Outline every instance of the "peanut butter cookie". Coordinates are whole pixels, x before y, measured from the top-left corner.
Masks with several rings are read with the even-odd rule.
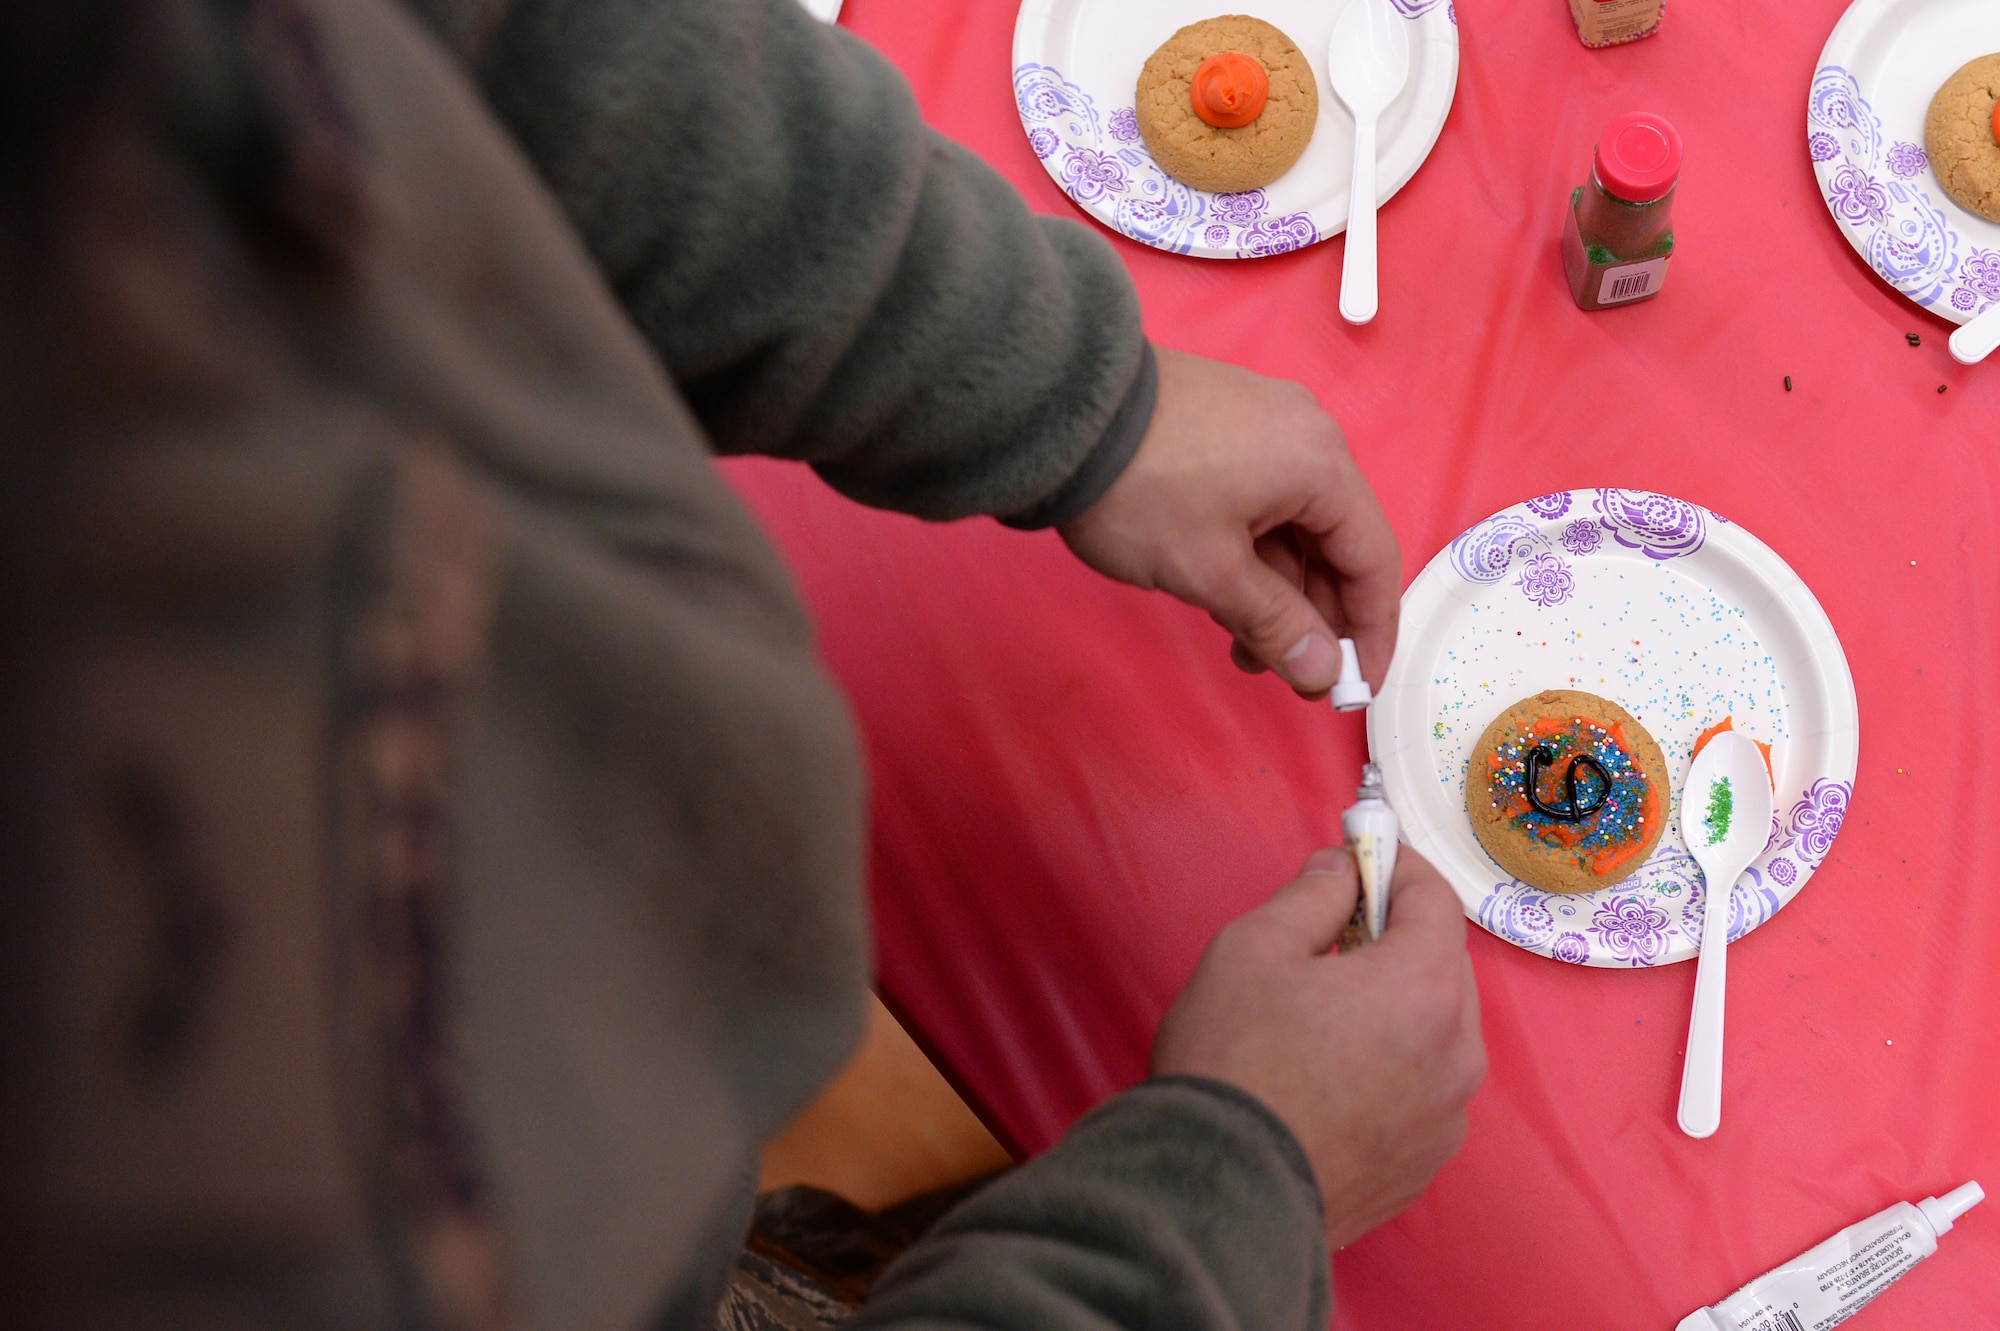
[[[1577,690],[1550,690],[1513,704],[1487,728],[1470,756],[1466,786],[1467,811],[1477,838],[1505,873],[1540,890],[1558,893],[1588,892],[1620,882],[1644,864],[1664,830],[1671,797],[1664,758],[1656,742],[1633,716],[1608,699]]]
[[[1274,182],[1296,162],[1312,136],[1318,113],[1317,85],[1306,57],[1282,31],[1264,21],[1244,15],[1226,15],[1184,26],[1155,51],[1143,67],[1135,93],[1136,120],[1143,140],[1163,170],[1194,188],[1223,193],[1247,191]],[[1247,123],[1233,126],[1213,123],[1199,113],[1193,101],[1197,72],[1210,57],[1233,52],[1261,63],[1269,82],[1261,111]],[[1235,115],[1216,115],[1216,119],[1235,120]]]
[[[1926,150],[1933,170],[1946,193],[1962,207],[1989,221],[2000,222],[2000,140],[1996,139],[1995,107],[2000,100],[2000,52],[1980,57],[1964,65],[1943,84],[1931,102],[1926,121]]]

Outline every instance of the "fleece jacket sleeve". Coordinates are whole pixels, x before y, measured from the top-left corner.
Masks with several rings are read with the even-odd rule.
[[[1260,1102],[1225,1084],[1195,1078],[1162,1078],[1141,1084],[1091,1113],[1048,1153],[990,1185],[953,1211],[884,1274],[855,1323],[855,1331],[980,1328],[996,1331],[1110,1331],[1114,1328],[1174,1328],[1178,1331],[1325,1331],[1331,1311],[1330,1271],[1318,1194],[1309,1165],[1289,1132]]]
[[[1131,281],[1110,245],[1081,221],[1033,216],[1015,190],[975,156],[926,128],[906,82],[878,53],[846,31],[816,22],[793,0],[411,0],[474,72],[491,104],[559,198],[624,306],[653,344],[722,453],[757,452],[805,460],[850,498],[938,520],[987,513],[1023,526],[1048,526],[1081,512],[1119,475],[1150,419],[1156,378]]]

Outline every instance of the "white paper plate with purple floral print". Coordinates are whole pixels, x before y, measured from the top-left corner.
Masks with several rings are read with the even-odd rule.
[[[1746,735],[1772,743],[1777,796],[1771,841],[1729,894],[1729,938],[1735,940],[1768,920],[1799,891],[1828,854],[1846,812],[1858,759],[1858,716],[1851,675],[1831,623],[1803,581],[1765,544],[1711,510],[1672,497],[1640,490],[1598,489],[1548,494],[1508,508],[1463,533],[1432,560],[1404,595],[1397,655],[1368,717],[1369,742],[1408,841],[1446,874],[1473,920],[1502,939],[1560,961],[1606,967],[1654,966],[1695,957],[1707,900],[1702,875],[1680,837],[1678,800],[1698,734],[1726,716]],[[1465,807],[1465,771],[1472,749],[1492,718],[1516,701],[1548,688],[1575,688],[1608,697],[1633,713],[1660,744],[1674,790],[1662,839],[1640,870],[1613,886],[1586,894],[1556,895],[1528,887],[1498,868],[1475,839]]]
[[[1308,57],[1319,86],[1319,116],[1312,139],[1300,159],[1284,176],[1263,189],[1223,195],[1192,189],[1161,171],[1139,136],[1134,109],[1136,83],[1146,58],[1180,27],[1224,12],[1211,0],[1025,0],[1018,14],[1013,50],[1013,90],[1030,146],[1058,185],[1085,212],[1119,233],[1162,250],[1208,258],[1258,257],[1296,250],[1338,234],[1346,225],[1352,165],[1353,121],[1326,79],[1325,56],[1341,3],[1337,0],[1260,0],[1245,10],[1283,30]],[[1457,16],[1451,0],[1390,0],[1411,26],[1412,77],[1381,119],[1378,155],[1378,202],[1385,203],[1416,173],[1441,131],[1454,96],[1458,64]]]
[[[1960,324],[2000,298],[2000,227],[1965,210],[1948,197],[1933,174],[1924,148],[1927,108],[1940,85],[1970,58],[2000,49],[2000,4],[1992,0],[1856,0],[1836,25],[1822,53],[1808,96],[1807,143],[1822,196],[1844,234],[1863,258],[1887,283],[1922,307]]]

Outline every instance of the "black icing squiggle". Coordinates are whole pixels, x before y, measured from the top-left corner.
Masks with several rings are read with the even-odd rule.
[[[1571,758],[1562,775],[1567,805],[1557,806],[1544,803],[1538,793],[1541,766],[1555,761],[1555,751],[1547,744],[1536,745],[1525,757],[1525,796],[1535,811],[1562,822],[1580,822],[1602,809],[1610,795],[1613,784],[1611,776],[1595,758],[1587,754],[1579,754]],[[1578,796],[1578,768],[1587,769],[1597,777],[1598,789],[1593,799],[1587,803]]]

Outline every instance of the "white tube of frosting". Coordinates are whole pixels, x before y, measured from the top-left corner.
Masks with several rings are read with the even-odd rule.
[[[1978,1183],[1970,1182],[1940,1198],[1928,1197],[1917,1203],[1900,1202],[1838,1233],[1792,1261],[1760,1277],[1712,1307],[1699,1309],[1679,1322],[1676,1331],[1827,1331],[1850,1317],[1938,1248],[1938,1239],[1952,1228],[1955,1220],[1985,1196]]]
[[[1355,856],[1361,882],[1353,933],[1358,925],[1359,941],[1377,941],[1386,927],[1391,883],[1396,860],[1400,827],[1398,818],[1386,801],[1381,768],[1371,761],[1363,766],[1363,782],[1357,794],[1357,802],[1344,811],[1341,822],[1345,844]]]

